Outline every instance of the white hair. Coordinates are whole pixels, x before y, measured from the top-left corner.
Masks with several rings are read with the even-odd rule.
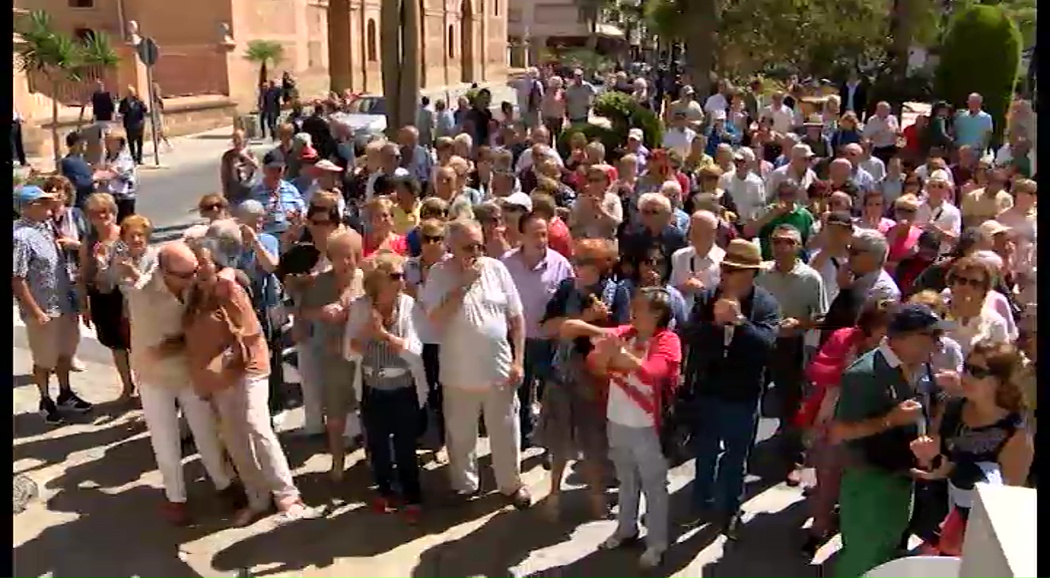
[[[663,183],[659,189],[659,193],[669,198],[680,199],[683,194],[682,188],[680,184],[677,180],[670,180]]]
[[[208,249],[213,261],[221,267],[235,267],[243,251],[243,241],[239,224],[234,219],[221,219],[211,223],[200,242],[200,247]]]
[[[563,79],[559,76],[555,75],[548,79],[548,87],[553,88],[560,88],[563,84]]]
[[[636,78],[633,83],[634,88],[637,90],[642,90],[646,89],[648,85],[647,81],[643,78]]]
[[[447,233],[450,238],[458,238],[465,234],[477,231],[481,232],[481,226],[475,219],[468,219],[460,218],[452,220],[447,223]]]
[[[853,244],[862,246],[868,252],[876,256],[880,265],[884,265],[888,257],[888,243],[884,235],[877,230],[861,228],[855,231],[853,237]]]
[[[986,250],[976,251],[972,256],[976,260],[983,263],[989,267],[997,274],[1001,271],[1004,265],[1004,262],[1000,255],[992,251]]]
[[[474,147],[473,146],[473,140],[470,134],[466,133],[460,133],[453,138],[454,142],[460,143],[464,144],[470,148]]]
[[[664,212],[671,212],[672,208],[670,199],[666,196],[662,192],[655,193],[651,192],[642,194],[638,199],[637,206],[641,209],[648,205],[653,204],[658,205],[662,208]]]

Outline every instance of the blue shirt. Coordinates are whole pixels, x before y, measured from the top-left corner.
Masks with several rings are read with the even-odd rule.
[[[276,191],[269,189],[265,183],[260,183],[251,189],[249,198],[260,202],[267,211],[262,224],[262,232],[277,236],[287,230],[290,224],[287,213],[292,212],[305,213],[306,206],[300,193],[292,184],[282,179],[278,184]]]
[[[857,167],[853,173],[850,180],[864,193],[870,192],[876,189],[877,184],[873,176],[863,168]]]
[[[253,305],[256,309],[262,311],[274,307],[280,303],[280,294],[279,283],[275,274],[266,272],[259,264],[255,250],[247,246],[237,261],[237,268],[245,272],[251,283],[251,293]],[[279,254],[279,241],[275,236],[265,233],[258,233],[259,242],[268,252],[275,256]]]
[[[715,154],[719,145],[723,143],[734,145],[739,144],[742,138],[735,125],[731,123],[724,123],[725,134],[724,135],[716,131],[713,125],[706,130],[705,134],[707,141],[705,153],[713,157]]]
[[[60,174],[64,176],[72,182],[76,192],[76,200],[75,205],[79,207],[83,205],[84,199],[94,192],[93,169],[80,155],[67,155],[60,160],[59,167]]]
[[[986,135],[992,131],[994,127],[993,119],[988,113],[982,110],[973,115],[968,110],[957,112],[954,122],[956,146],[970,145],[979,153],[983,152],[987,145]]]
[[[425,183],[430,182],[434,164],[432,156],[424,147],[416,144],[412,159],[406,168],[412,177],[421,183]]]
[[[52,226],[45,222],[35,222],[24,219],[20,219],[13,224],[13,277],[24,279],[31,295],[41,310],[50,317],[56,317],[77,312],[74,290],[66,265],[66,258],[58,248]],[[19,300],[19,312],[23,320],[32,319],[32,312]]]

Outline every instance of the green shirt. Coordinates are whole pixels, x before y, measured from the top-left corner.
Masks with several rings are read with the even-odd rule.
[[[877,348],[861,356],[843,373],[840,394],[835,413],[835,420],[847,423],[854,423],[888,414],[896,405],[916,395],[915,388],[910,384],[900,366],[900,361],[885,342]],[[851,440],[848,445],[851,453],[864,462],[891,470],[896,470],[910,466],[912,457],[907,444],[917,436],[917,425],[910,425],[891,429],[872,436]]]
[[[783,224],[791,225],[800,231],[803,247],[811,234],[815,219],[805,206],[797,205],[795,209],[791,212],[774,218],[759,230],[759,235],[762,257],[765,261],[773,259],[772,246],[770,242],[770,238],[775,228]],[[772,206],[767,210],[773,210]]]

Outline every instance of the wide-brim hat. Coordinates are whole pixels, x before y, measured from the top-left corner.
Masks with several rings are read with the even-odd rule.
[[[807,119],[804,123],[804,127],[823,127],[824,123],[820,115],[812,114]]]
[[[722,266],[738,269],[758,269],[762,268],[762,258],[760,248],[749,240],[739,239],[733,239],[728,245],[725,250],[725,254],[721,262]]]

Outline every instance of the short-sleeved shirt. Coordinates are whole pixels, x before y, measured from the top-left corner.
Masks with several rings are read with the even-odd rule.
[[[617,228],[623,220],[623,208],[619,196],[608,191],[602,201],[602,206],[613,219],[607,220],[595,214],[591,209],[585,197],[578,197],[573,205],[569,221],[569,228],[574,239],[594,238],[611,240],[616,238]]]
[[[14,223],[13,232],[13,277],[25,279],[30,293],[42,311],[52,318],[76,312],[76,300],[64,257],[57,245],[53,230],[49,224],[44,222],[35,223],[24,218]],[[19,312],[24,321],[33,316],[23,303],[19,302]]]
[[[596,89],[589,83],[583,82],[579,84],[571,83],[565,90],[565,95],[567,115],[570,120],[585,120],[589,117],[590,109],[596,95]]]
[[[276,276],[271,272],[266,272],[258,262],[255,250],[247,246],[237,262],[237,268],[247,274],[251,284],[251,294],[253,305],[258,310],[263,310],[278,305],[280,301],[280,285]],[[267,252],[274,256],[279,256],[279,242],[276,237],[267,233],[257,233],[260,243]]]
[[[959,209],[945,201],[935,208],[931,207],[927,201],[921,204],[916,212],[915,223],[919,228],[928,223],[933,223],[942,229],[953,233],[957,236],[961,233],[962,225],[962,218]],[[952,242],[946,240],[941,243],[940,251],[945,254],[952,249]]]
[[[839,399],[835,412],[835,420],[847,423],[854,423],[885,415],[904,400],[916,397],[918,392],[902,371],[900,360],[884,341],[879,347],[861,356],[843,373]],[[876,435],[849,441],[847,446],[854,463],[878,467],[882,469],[896,472],[905,471],[912,463],[912,456],[908,444],[918,436],[917,424],[889,429]]]
[[[983,187],[967,193],[963,198],[961,205],[961,212],[964,222],[976,227],[985,221],[995,219],[999,214],[1013,206],[1013,197],[1005,190],[1001,190],[990,196]]]
[[[289,182],[281,180],[276,190],[272,190],[262,183],[253,188],[250,194],[250,198],[260,202],[266,210],[262,227],[263,232],[278,236],[289,228],[290,224],[286,214],[295,211],[305,214],[306,205],[298,190]]]
[[[815,220],[809,210],[802,206],[797,206],[792,212],[773,218],[759,232],[758,236],[760,241],[762,257],[765,260],[771,260],[773,256],[770,239],[773,232],[779,225],[786,224],[795,227],[801,234],[803,246],[805,245],[812,231]]]
[[[300,305],[301,309],[314,309],[342,301],[346,304],[349,299],[360,295],[360,281],[363,276],[362,272],[358,269],[355,280],[348,289],[349,294],[345,300],[337,287],[334,271],[330,269],[318,275],[303,291]],[[335,357],[342,358],[342,352],[339,346],[345,330],[342,325],[316,321],[308,322],[309,332],[308,342],[311,347],[326,358]]]
[[[590,304],[593,297],[604,302],[610,312],[610,319],[605,323],[594,323],[600,326],[614,326],[628,323],[630,318],[630,296],[626,287],[611,280],[604,279],[594,286],[578,288],[574,279],[565,279],[560,285],[548,303],[541,322],[556,318],[567,317],[574,318],[579,316]],[[589,353],[593,347],[589,339],[584,337],[573,340],[573,350],[582,355]]]
[[[508,336],[509,319],[524,314],[518,291],[505,265],[498,260],[488,257],[480,257],[477,262],[481,269],[481,275],[467,291],[459,308],[446,320],[439,337],[440,349],[440,381],[447,387],[486,389],[498,384],[508,377],[512,361],[512,354]],[[433,266],[419,299],[428,313],[438,308],[450,293],[460,286],[462,276],[455,261],[446,261]]]
[[[994,124],[991,115],[982,110],[972,115],[968,110],[958,112],[954,120],[955,137],[955,144],[960,147],[966,145],[973,147],[982,153],[983,145],[987,144],[985,136],[993,130]]]
[[[809,321],[824,315],[828,309],[828,302],[821,275],[813,268],[798,260],[793,268],[788,273],[783,273],[772,267],[764,271],[756,278],[755,283],[769,291],[777,300],[784,318],[793,318],[803,321]]]

